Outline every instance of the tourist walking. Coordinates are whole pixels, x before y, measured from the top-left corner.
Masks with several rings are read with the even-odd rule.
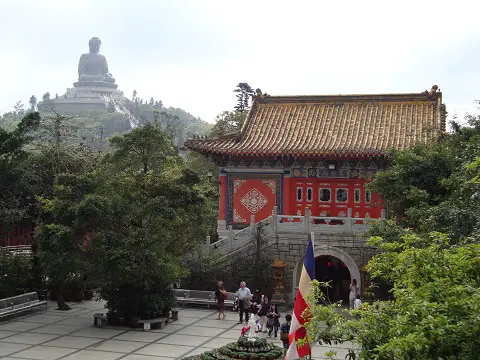
[[[359,288],[357,284],[357,280],[355,279],[353,279],[351,284],[350,285],[349,301],[350,309],[353,309],[355,300],[359,294]]]
[[[269,330],[268,332],[268,336],[269,338],[272,334],[272,330],[274,332],[274,336],[276,340],[277,338],[278,330],[280,326],[280,322],[279,321],[280,315],[276,304],[271,304],[269,311],[267,314],[267,326]]]
[[[227,293],[224,287],[223,281],[218,281],[217,287],[215,292],[216,300],[217,298],[218,314],[218,320],[223,319],[225,319],[226,316],[224,312],[225,310],[225,303],[224,303],[227,297]]]
[[[270,306],[269,298],[266,296],[264,296],[262,301],[260,305],[260,308],[257,314],[258,314],[260,320],[260,324],[259,331],[267,332],[267,326],[266,328],[267,322],[267,314],[269,310]]]
[[[283,343],[284,351],[285,356],[289,346],[289,333],[291,324],[292,316],[288,313],[285,317],[285,322],[281,325],[280,330],[280,339]]]
[[[252,297],[252,295],[249,288],[246,287],[246,282],[242,281],[239,288],[236,293],[237,298],[238,296],[239,302],[239,323],[240,325],[243,321],[243,315],[245,312],[245,322],[248,323],[249,317],[249,311],[250,301]]]

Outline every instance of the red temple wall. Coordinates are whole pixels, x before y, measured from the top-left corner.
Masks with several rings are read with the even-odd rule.
[[[12,231],[8,231],[0,226],[0,246],[12,246],[27,245],[31,245],[32,241],[33,225],[30,223],[25,222],[20,224]]]
[[[255,223],[270,216],[275,205],[280,213],[290,215],[304,215],[306,207],[310,209],[313,216],[343,217],[348,215],[349,208],[354,218],[380,218],[384,207],[383,203],[378,194],[372,193],[365,188],[369,180],[362,178],[326,178],[284,177],[280,174],[236,173],[229,173],[228,176],[220,176],[220,191],[219,220],[225,220],[227,224],[240,225],[250,225],[251,214],[255,216]]]
[[[309,208],[313,216],[345,217],[348,213],[348,209],[352,209],[352,217],[363,218],[367,217],[376,218],[380,218],[383,207],[383,203],[380,197],[366,189],[367,179],[350,179],[328,178],[290,178],[290,190],[289,194],[285,194],[285,198],[289,196],[290,202],[287,210],[288,214],[297,215],[304,215],[305,208]]]

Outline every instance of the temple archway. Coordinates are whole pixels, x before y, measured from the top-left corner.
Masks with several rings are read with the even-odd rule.
[[[315,246],[314,254],[316,262],[316,279],[320,281],[329,280],[333,281],[333,286],[330,290],[329,298],[334,301],[341,300],[348,300],[348,286],[352,279],[356,279],[361,293],[362,289],[360,271],[354,260],[344,251],[338,248],[330,246]],[[303,264],[303,257],[295,266],[293,279],[294,279],[293,297],[297,295],[296,294]],[[322,270],[331,268],[330,272],[326,274],[321,274]],[[348,285],[344,283],[348,281]]]

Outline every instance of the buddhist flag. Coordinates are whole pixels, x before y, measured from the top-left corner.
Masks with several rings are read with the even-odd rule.
[[[296,297],[295,303],[289,335],[289,347],[286,355],[285,360],[292,360],[301,358],[309,355],[311,352],[310,344],[308,342],[301,346],[297,346],[297,340],[306,338],[307,336],[306,330],[304,324],[308,319],[303,319],[302,314],[310,305],[305,297],[312,293],[312,281],[315,277],[315,261],[313,249],[312,239],[310,238],[301,273],[298,291]]]

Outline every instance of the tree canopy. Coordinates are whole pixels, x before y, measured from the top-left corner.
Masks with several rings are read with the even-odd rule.
[[[374,176],[370,188],[381,195],[389,210],[390,219],[373,226],[367,235],[371,237],[367,244],[378,249],[378,253],[368,262],[367,269],[374,281],[385,281],[391,285],[393,300],[384,302],[368,301],[348,316],[339,304],[317,305],[318,299],[325,300],[321,288],[328,285],[314,282],[314,294],[311,299],[314,303],[307,327],[310,338],[327,344],[352,341],[361,359],[385,360],[390,359],[477,359],[480,348],[480,322],[478,316],[480,312],[480,235],[479,231],[480,157],[480,117],[470,115],[465,126],[454,123],[452,133],[446,135],[437,142],[402,151],[392,153],[390,157],[391,168]]]

